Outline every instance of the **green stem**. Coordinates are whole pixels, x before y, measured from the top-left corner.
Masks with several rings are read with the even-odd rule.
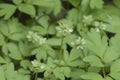
[[[61,41],[60,50],[59,59],[59,63],[61,61],[63,53],[63,41],[64,37],[62,35]]]
[[[88,68],[86,61],[84,67],[85,65],[85,71],[87,71],[87,67]],[[83,58],[84,57],[86,56],[83,51],[84,50],[80,50],[82,51]]]
[[[37,77],[38,73],[35,73],[35,80],[37,80]]]
[[[103,76],[104,78],[106,76],[104,67],[102,70]]]

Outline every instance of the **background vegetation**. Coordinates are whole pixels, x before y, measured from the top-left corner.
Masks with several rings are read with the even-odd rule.
[[[120,80],[120,22],[120,0],[0,0],[0,80]]]

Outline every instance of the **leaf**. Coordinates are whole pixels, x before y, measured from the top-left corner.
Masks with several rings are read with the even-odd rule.
[[[53,46],[60,46],[61,42],[62,41],[58,38],[50,38],[52,39],[48,39],[46,42],[48,45]]]
[[[61,68],[63,71],[64,76],[69,77],[70,77],[71,69],[68,67],[61,67]]]
[[[89,80],[87,79],[92,80],[104,80],[101,75],[100,75],[96,73],[90,72],[87,73],[81,76],[82,79]]]
[[[79,57],[80,59],[80,55],[83,53],[81,51],[76,49],[72,49],[70,53],[70,56],[69,57],[71,61],[74,60],[78,59]]]
[[[4,19],[8,19],[13,15],[16,10],[16,6],[12,5],[13,4],[7,4],[1,3],[0,6],[0,16],[4,16]]]
[[[25,69],[30,68],[31,64],[29,60],[22,60],[20,63],[21,66]]]
[[[67,15],[67,19],[71,21],[73,24],[77,24],[77,23],[79,16],[79,10],[75,8],[74,8],[70,10],[69,10]],[[73,15],[74,15],[74,16],[73,17]]]
[[[48,16],[45,16],[41,17],[38,21],[38,23],[42,25],[45,29],[47,29],[49,25],[49,21],[48,23],[49,19],[49,17]]]
[[[19,5],[21,3],[22,3],[23,0],[12,0],[14,4]]]
[[[101,39],[101,37],[100,33],[94,32],[96,31],[92,29],[91,32],[88,33],[87,36],[88,34],[86,41],[86,47],[89,47],[87,48],[95,53],[92,53],[98,56],[102,59],[108,46],[107,39],[104,35]]]
[[[3,35],[0,33],[0,46],[2,46],[6,43]]]
[[[25,35],[21,33],[16,33],[12,34],[9,38],[12,40],[19,41],[25,38]]]
[[[120,66],[119,68],[120,64],[120,59],[119,59],[117,60],[116,61],[112,63],[110,71],[110,76],[111,76],[117,80],[119,80],[120,78],[119,74],[120,76]]]
[[[68,0],[74,7],[78,7],[78,6],[80,2],[80,0]]]
[[[89,6],[90,0],[82,0],[81,5],[82,10],[83,12],[86,11]]]
[[[22,12],[27,14],[33,17],[35,16],[36,12],[35,7],[29,4],[27,4],[23,3],[24,4],[20,4],[18,7],[18,9]]]
[[[19,22],[17,18],[14,18],[10,19],[7,23],[7,27],[9,27],[8,30],[9,30],[9,34],[17,33],[18,32],[22,32],[24,30],[24,26]]]
[[[10,52],[9,56],[14,59],[19,60],[23,59],[22,58],[22,56],[19,50],[18,51],[18,46],[14,43],[9,43],[8,42],[7,47]]]
[[[4,71],[1,65],[0,68],[0,80],[7,80],[5,78]]]
[[[0,63],[3,63],[1,64],[6,63],[8,62],[4,59],[4,58],[0,56]]]
[[[83,59],[85,62],[89,62],[91,66],[98,67],[103,67],[104,66],[100,59],[96,56],[92,55],[90,56],[88,56]]]
[[[107,78],[106,76],[104,80],[114,80],[112,78],[107,76]]]
[[[36,54],[36,58],[39,60],[40,59],[46,60],[47,58],[47,53],[45,48],[41,47],[39,48],[37,48],[32,51],[32,54]]]
[[[53,70],[53,75],[54,73],[55,77],[60,79],[61,80],[65,80],[64,74],[63,73],[61,69],[61,68],[58,67]]]
[[[76,68],[78,69],[73,69],[71,72],[71,74],[72,80],[77,80],[75,79],[80,80],[80,75],[85,74],[85,71],[82,69],[80,69]]]
[[[13,63],[9,63],[6,68],[5,73],[6,78],[7,80],[11,80],[15,79],[16,75],[16,72],[14,71],[14,67]]]
[[[71,58],[70,58],[70,55],[69,55],[68,51],[65,50],[63,54],[64,60],[66,64],[73,67],[76,67],[76,66],[83,67],[84,66],[84,62],[78,59],[77,59],[78,57],[76,57],[76,55],[73,58],[76,60],[71,59],[73,57],[71,56]],[[75,58],[76,58],[76,59]]]
[[[119,6],[120,3],[120,0],[113,0],[113,3],[119,8],[120,8],[120,4]]]
[[[31,2],[32,4],[42,7],[47,7],[48,9],[52,9],[52,10],[54,14],[55,15],[56,15],[60,12],[62,8],[61,5],[61,1],[59,0],[45,0],[43,1],[39,0],[35,0]]]
[[[4,20],[0,20],[0,31],[3,35],[7,36],[9,33],[8,27],[5,21]]]
[[[44,28],[40,26],[35,25],[37,26],[33,26],[32,29],[33,30],[38,32],[38,34],[42,35],[46,35],[47,33],[47,29]]]
[[[116,35],[115,36],[111,38],[110,43],[110,47],[108,47],[107,51],[105,53],[104,58],[104,62],[107,62],[108,63],[113,61],[119,58],[120,56],[120,52],[119,54],[120,50],[119,48],[120,46],[119,40],[120,42],[120,36],[119,38],[120,35],[118,34]],[[113,56],[113,54],[114,54],[114,55]]]
[[[32,47],[26,43],[25,43],[21,41],[20,41],[18,45],[18,49],[19,49],[21,54],[24,56],[31,56],[32,55],[31,52],[32,51],[30,47]]]
[[[93,9],[98,8],[98,9],[103,7],[103,2],[104,4],[103,0],[90,0],[90,7]]]
[[[117,48],[112,46],[110,47],[109,47],[105,53],[103,61],[106,63],[109,63],[113,61],[119,57],[120,55],[114,48]],[[113,56],[113,54],[114,54],[114,55]]]

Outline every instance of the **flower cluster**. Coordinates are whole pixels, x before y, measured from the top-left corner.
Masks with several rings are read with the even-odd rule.
[[[37,72],[44,71],[45,67],[45,64],[44,64],[39,61],[35,59],[36,60],[31,61],[32,65],[32,71]]]
[[[35,32],[29,31],[27,35],[28,41],[30,41],[34,43],[37,42],[41,45],[45,43],[46,42],[46,38],[43,38],[36,33],[38,32]]]
[[[107,26],[102,22],[95,21],[94,24],[94,25],[96,28],[96,32],[99,32],[101,30],[105,30]]]
[[[86,43],[85,39],[84,39],[80,37],[79,37],[74,41],[76,42],[72,42],[71,45],[76,46],[77,49],[83,49],[83,48]]]
[[[89,16],[83,16],[83,22],[84,26],[86,26],[90,25],[93,21],[94,20],[92,15],[87,15]]]
[[[59,23],[59,26],[56,27],[56,29],[62,36],[66,36],[64,35],[69,34],[73,32],[73,29],[68,27],[70,26],[68,25],[63,23]]]

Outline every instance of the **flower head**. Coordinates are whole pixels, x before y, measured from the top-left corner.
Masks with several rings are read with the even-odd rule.
[[[38,32],[35,32],[29,31],[27,35],[28,42],[29,41],[34,43],[37,42],[41,45],[45,43],[46,42],[46,38],[43,38],[36,33]]]
[[[94,24],[94,25],[96,28],[96,32],[99,32],[101,30],[105,30],[107,26],[105,26],[107,25],[102,22],[95,21]]]
[[[73,29],[68,27],[70,26],[68,25],[63,23],[59,23],[59,26],[56,27],[56,30],[64,36],[67,34],[69,34],[73,32]]]
[[[86,43],[85,39],[83,37],[81,40],[81,37],[79,37],[74,41],[76,42],[72,42],[71,45],[76,46],[77,49],[83,49],[83,48]]]
[[[31,61],[32,65],[32,71],[37,72],[44,71],[45,67],[45,64],[44,64],[39,61],[35,59],[36,60]]]
[[[86,26],[90,25],[93,21],[93,16],[91,15],[87,15],[89,16],[83,16],[83,24]]]

